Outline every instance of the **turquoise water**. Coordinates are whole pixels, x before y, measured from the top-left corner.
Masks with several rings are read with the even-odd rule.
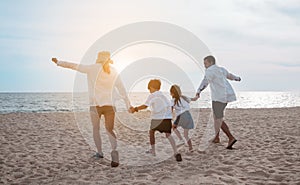
[[[88,111],[89,106],[87,93],[79,93],[75,94],[69,93],[0,93],[0,113],[25,112],[60,112],[83,111]],[[292,107],[300,106],[300,92],[237,92],[237,101],[228,104],[228,108],[269,108]],[[201,97],[197,102],[192,102],[191,107],[194,108],[210,108],[211,106],[210,97],[209,92],[204,92]],[[144,103],[149,93],[131,93],[130,98],[133,105],[139,105]],[[117,101],[116,103],[118,110],[125,110],[125,108],[122,101]],[[169,95],[167,92],[166,94],[168,97]]]

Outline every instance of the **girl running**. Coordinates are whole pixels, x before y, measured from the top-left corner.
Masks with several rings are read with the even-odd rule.
[[[170,89],[170,93],[173,99],[171,100],[172,108],[173,112],[175,112],[176,118],[173,124],[173,129],[175,133],[180,140],[182,142],[179,142],[183,144],[185,143],[180,133],[177,129],[178,126],[181,126],[184,130],[184,137],[189,147],[189,151],[191,152],[193,150],[191,138],[189,138],[189,130],[194,128],[194,124],[192,116],[191,116],[189,103],[192,101],[196,101],[198,99],[197,97],[193,98],[189,98],[185,96],[182,95],[180,87],[177,85],[172,85]]]

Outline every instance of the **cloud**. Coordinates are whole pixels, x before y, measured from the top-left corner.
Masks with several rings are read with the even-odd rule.
[[[18,1],[18,5],[13,1],[0,1],[0,54],[2,58],[1,63],[7,65],[4,69],[11,70],[11,75],[15,73],[8,64],[12,62],[27,70],[24,75],[39,69],[44,69],[50,67],[49,60],[52,56],[68,60],[79,62],[84,53],[93,42],[111,30],[130,23],[150,20],[168,22],[184,27],[192,32],[205,42],[218,59],[219,63],[236,72],[241,71],[251,78],[255,75],[259,78],[263,78],[263,71],[268,70],[269,76],[277,76],[280,69],[289,71],[291,77],[300,79],[299,69],[300,33],[300,3],[296,0],[258,0],[244,1],[240,0],[218,1],[173,1],[169,0],[163,1],[125,1],[75,1],[67,0],[57,1]],[[51,71],[55,76],[59,76],[61,72]],[[253,82],[249,88],[255,90],[256,86]],[[67,76],[67,80],[72,81],[72,75]],[[44,75],[50,75],[46,71]],[[41,84],[35,84],[38,88]],[[3,73],[0,77],[5,78]],[[59,88],[53,86],[54,90]],[[291,82],[290,87],[294,87]],[[17,85],[13,88],[18,89]],[[17,72],[22,73],[22,70]]]

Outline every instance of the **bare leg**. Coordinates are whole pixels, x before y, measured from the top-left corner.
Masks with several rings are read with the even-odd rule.
[[[217,133],[213,141],[213,143],[220,143],[219,133]]]
[[[177,129],[178,128],[174,128],[173,130],[178,138],[181,140],[183,140],[183,139],[180,133]]]
[[[102,153],[102,142],[101,137],[99,132],[100,128],[100,119],[97,113],[93,112],[90,112],[90,115],[93,127],[93,137],[97,150],[98,153]]]
[[[184,129],[184,136],[188,144],[190,152],[192,150],[193,150],[191,139],[190,137],[189,139],[188,132],[189,134],[189,129]]]
[[[228,143],[229,146],[235,139],[232,135],[229,129],[229,128],[225,122],[223,120],[222,124],[221,129],[222,127],[222,130],[227,136],[229,140]]]
[[[219,135],[220,129],[222,124],[223,118],[221,118],[217,119],[214,115],[214,123],[215,133],[215,137],[213,141],[214,143],[218,143],[220,142]]]
[[[176,154],[178,153],[177,150],[177,146],[176,146],[174,138],[171,136],[171,133],[166,133],[166,139],[167,137],[173,149],[175,155]]]
[[[151,148],[150,153],[152,153],[154,156],[156,152],[155,151],[155,130],[149,130],[149,135]]]
[[[151,145],[155,145],[155,134],[154,136],[155,132],[154,130],[149,130],[150,146]]]
[[[225,122],[226,121],[222,121],[221,127],[222,131],[226,134],[229,140],[228,144],[229,144],[233,141],[235,140],[235,139],[231,133],[229,129],[229,128]],[[213,142],[215,143],[219,143],[220,142],[219,135],[219,131],[216,135],[216,136]]]
[[[116,136],[113,130],[114,128],[114,121],[115,113],[113,112],[109,113],[104,114],[105,120],[105,125],[107,133],[108,134],[110,143],[111,143],[112,151],[115,151],[117,147],[117,143]]]
[[[234,138],[231,133],[228,126],[227,125],[223,120],[221,127],[222,131],[226,134],[229,139],[229,140],[233,140]]]

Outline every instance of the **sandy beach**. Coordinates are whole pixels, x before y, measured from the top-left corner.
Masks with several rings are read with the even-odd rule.
[[[204,152],[195,151],[191,153],[187,153],[187,146],[182,146],[178,149],[182,153],[183,162],[177,163],[171,153],[167,158],[159,156],[156,163],[155,158],[147,159],[141,159],[144,155],[132,152],[126,152],[126,147],[120,142],[119,148],[121,165],[117,168],[111,168],[109,158],[110,145],[104,141],[104,154],[108,158],[97,160],[90,157],[94,154],[93,148],[88,144],[80,131],[73,113],[13,113],[0,115],[0,128],[1,132],[0,139],[0,184],[139,184],[252,184],[300,184],[300,107],[294,108],[258,109],[226,109],[226,120],[238,141],[234,146],[235,150],[226,150],[227,140],[225,135],[221,133],[221,143],[212,145]],[[147,132],[133,130],[116,121],[115,129],[119,140],[130,144],[129,151],[131,147],[143,146],[140,152],[146,151],[149,142]],[[192,114],[198,123],[193,132],[192,140],[195,149],[197,149],[210,113],[210,109],[192,110]],[[148,117],[148,112],[140,112],[136,115],[147,123]],[[158,143],[163,144],[164,139],[162,134],[156,133]],[[88,120],[90,116],[86,113],[80,113],[82,117]],[[140,161],[140,165],[129,161]],[[147,129],[149,125],[142,123]]]

